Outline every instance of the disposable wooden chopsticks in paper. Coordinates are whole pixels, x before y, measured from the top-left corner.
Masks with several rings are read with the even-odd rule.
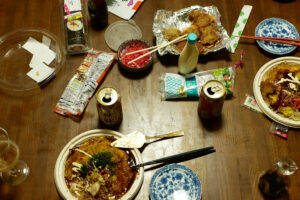
[[[158,47],[151,51],[145,54],[144,54],[141,56],[137,58],[136,58],[133,60],[127,63],[129,64],[137,60],[150,54],[160,49],[165,47],[178,41],[184,38],[186,38],[187,34],[186,34],[184,35],[183,35],[169,42],[158,46]]]
[[[299,46],[300,46],[300,41],[299,39],[283,38],[271,37],[267,37],[251,36],[246,36],[242,35],[240,36],[234,36],[237,37],[245,38],[249,39],[262,40],[266,41],[275,42],[279,43],[292,45]]]
[[[135,165],[131,166],[131,168],[137,167],[141,167],[147,165],[157,164],[160,163],[164,163],[166,164],[178,161],[182,159],[189,158],[193,158],[205,156],[205,155],[216,152],[217,151],[213,148],[215,147],[208,147],[204,148],[198,149],[191,151],[182,153],[166,157],[154,160],[148,162],[142,163]]]

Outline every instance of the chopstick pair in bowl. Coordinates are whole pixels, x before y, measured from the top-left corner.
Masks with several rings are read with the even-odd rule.
[[[168,164],[180,161],[185,160],[191,159],[204,156],[209,154],[212,153],[216,152],[216,151],[212,145],[211,147],[209,147],[198,149],[191,151],[178,154],[150,161],[146,162],[131,166],[131,168],[140,167],[144,167],[142,166],[157,164],[161,163],[164,164]]]
[[[261,40],[273,42],[285,44],[294,45],[296,46],[300,46],[300,39],[285,38],[271,37],[267,37],[251,36],[246,36],[242,35],[240,36],[234,36],[237,37],[245,38],[250,39]]]

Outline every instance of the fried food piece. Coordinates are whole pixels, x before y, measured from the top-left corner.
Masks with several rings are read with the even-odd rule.
[[[202,44],[200,43],[202,42],[196,42],[196,46],[200,54],[204,52],[204,48]]]
[[[181,31],[179,29],[172,27],[169,28],[164,30],[163,29],[163,34],[168,41],[171,41],[177,38],[182,35]]]
[[[184,36],[184,34],[195,33],[197,35],[197,39],[199,39],[201,35],[201,33],[198,27],[199,26],[197,26],[194,24],[191,25],[185,29],[184,29],[182,33],[183,33]]]
[[[176,49],[180,52],[182,52],[187,42],[185,41],[181,41],[183,42],[179,42],[176,46]],[[196,42],[196,46],[200,54],[204,52],[204,48],[202,44],[200,42]]]
[[[179,42],[176,46],[176,48],[179,52],[183,52],[182,51],[185,46],[187,42],[185,41],[181,41],[183,42]]]
[[[196,10],[192,10],[194,11],[191,11],[188,15],[189,20],[193,21],[197,19],[201,14],[203,12]]]
[[[206,13],[201,12],[198,17],[193,20],[194,24],[195,24],[200,28],[209,26],[211,23],[215,22],[215,20],[214,16],[212,16]]]
[[[209,27],[202,28],[201,31],[201,35],[200,40],[203,45],[209,45],[213,44],[220,39],[220,37],[217,33],[213,26],[207,26]]]

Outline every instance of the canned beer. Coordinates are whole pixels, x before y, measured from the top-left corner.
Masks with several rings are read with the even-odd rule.
[[[97,107],[99,118],[100,124],[106,127],[111,128],[118,128],[120,125],[122,121],[123,117],[122,112],[122,108],[120,96],[118,92],[115,88],[111,87],[104,87],[99,90],[99,91],[96,96],[97,100]]]
[[[198,113],[200,117],[204,119],[208,119],[217,117],[221,115],[222,108],[226,94],[226,90],[223,84],[220,82],[216,80],[213,80],[206,82],[204,86],[202,88],[199,100],[198,109]]]

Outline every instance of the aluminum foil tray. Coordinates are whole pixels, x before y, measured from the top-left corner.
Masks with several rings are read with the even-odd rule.
[[[162,33],[164,29],[167,29],[171,27],[175,27],[182,31],[184,29],[191,25],[192,23],[188,18],[188,14],[193,10],[198,10],[209,14],[215,17],[216,24],[218,28],[217,33],[222,37],[215,45],[205,47],[203,54],[204,55],[210,52],[215,52],[226,47],[230,44],[230,39],[226,30],[221,24],[220,19],[221,16],[216,6],[211,6],[206,7],[196,6],[192,6],[187,8],[182,9],[175,12],[164,10],[158,10],[155,15],[153,25],[153,32],[156,38],[156,45],[160,45],[168,42],[168,40],[164,37],[163,33]],[[169,53],[174,55],[178,55],[181,53],[177,50],[175,45],[170,45],[165,48],[163,48],[158,51],[161,56]]]

